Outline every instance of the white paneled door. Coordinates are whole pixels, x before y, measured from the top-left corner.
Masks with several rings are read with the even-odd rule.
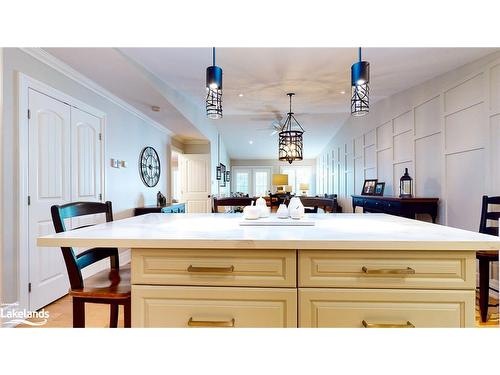
[[[98,201],[101,193],[101,160],[99,139],[100,127],[99,119],[67,104],[29,88],[28,101],[30,111],[29,128],[29,171],[28,176],[29,210],[28,220],[29,272],[30,293],[29,298],[29,308],[35,311],[66,294],[69,286],[66,269],[60,249],[36,247],[36,237],[54,232],[50,211],[51,206],[55,204],[60,205],[76,200]],[[67,226],[71,229],[72,223],[68,222]]]
[[[185,203],[187,213],[207,213],[211,211],[211,185],[210,162],[210,154],[183,154],[179,156],[179,170],[181,177],[181,201]]]

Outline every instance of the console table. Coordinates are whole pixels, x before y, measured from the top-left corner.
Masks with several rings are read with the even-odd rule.
[[[433,223],[437,222],[436,221],[438,209],[438,198],[402,198],[378,196],[352,195],[352,200],[353,212],[355,212],[356,207],[363,207],[363,212],[378,213],[385,213],[414,219],[416,214],[427,214],[431,216]]]
[[[185,204],[183,203],[172,203],[162,207],[160,206],[152,206],[136,207],[134,211],[134,216],[137,216],[150,213],[185,213]]]

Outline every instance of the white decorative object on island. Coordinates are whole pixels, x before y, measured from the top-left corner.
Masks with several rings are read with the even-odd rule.
[[[383,214],[355,214],[307,215],[316,222],[314,226],[283,228],[240,226],[242,214],[201,214],[173,215],[150,214],[38,238],[38,246],[109,247],[132,247],[132,326],[137,327],[413,327],[473,327],[475,314],[475,251],[500,249],[500,238]]]

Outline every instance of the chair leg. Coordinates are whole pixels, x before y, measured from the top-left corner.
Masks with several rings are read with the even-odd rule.
[[[109,324],[110,328],[117,328],[118,322],[119,305],[117,304],[110,304],[110,322]]]
[[[488,316],[489,294],[489,260],[479,259],[479,292],[480,293],[479,298],[479,303],[481,319],[483,323],[487,321]]]
[[[85,302],[84,302],[77,298],[73,298],[73,328],[85,328]]]
[[[131,301],[129,300],[124,303],[124,327],[127,328],[131,328]]]

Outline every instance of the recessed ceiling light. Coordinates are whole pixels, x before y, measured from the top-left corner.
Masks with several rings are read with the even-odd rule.
[[[251,146],[253,144],[253,140],[250,140],[249,143]]]
[[[245,95],[243,93],[239,93],[238,95],[239,97],[243,97]]]
[[[341,92],[340,90],[340,94],[344,95],[345,93],[346,95],[346,91],[342,90]]]

